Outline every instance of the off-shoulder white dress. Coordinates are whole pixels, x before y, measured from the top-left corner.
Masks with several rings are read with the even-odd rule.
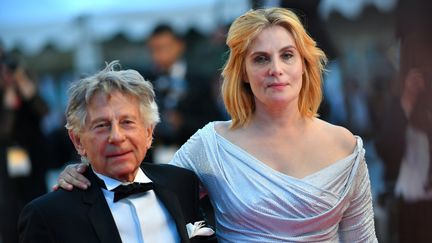
[[[375,234],[373,212],[369,177],[361,138],[357,136],[357,146],[351,155],[313,174],[301,179],[295,178],[279,172],[271,168],[217,133],[214,128],[215,122],[211,122],[201,129],[186,142],[175,155],[171,163],[175,165],[189,169],[195,172],[208,192],[215,210],[216,230],[219,242],[377,242]]]

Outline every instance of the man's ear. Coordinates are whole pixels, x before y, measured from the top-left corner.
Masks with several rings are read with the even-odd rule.
[[[73,143],[75,148],[77,151],[81,156],[85,156],[86,154],[83,144],[82,144],[80,135],[76,133],[71,130],[68,130],[69,137]]]
[[[147,138],[146,145],[146,146],[148,150],[151,146],[153,140],[153,136],[154,128],[153,126],[149,126],[146,128],[147,134],[146,140]]]

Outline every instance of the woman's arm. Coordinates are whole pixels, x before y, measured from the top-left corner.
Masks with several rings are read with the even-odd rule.
[[[66,190],[71,190],[75,187],[77,187],[81,189],[86,189],[90,186],[90,182],[86,177],[82,175],[88,168],[88,164],[84,163],[78,163],[74,164],[71,164],[65,167],[65,168],[60,174],[57,180],[57,184],[55,184],[51,189],[56,190],[60,188],[60,187]]]
[[[370,182],[367,166],[364,160],[360,163],[355,184],[353,184],[354,191],[351,196],[350,203],[341,220],[339,227],[339,236],[341,242],[377,242],[375,231],[374,218]]]

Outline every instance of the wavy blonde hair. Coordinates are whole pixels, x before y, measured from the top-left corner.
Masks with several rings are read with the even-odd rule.
[[[255,110],[255,105],[254,96],[249,87],[243,83],[246,77],[245,66],[245,60],[247,51],[253,41],[264,29],[275,25],[284,27],[291,33],[303,62],[304,71],[298,106],[300,113],[303,117],[312,117],[317,116],[317,111],[322,100],[322,75],[327,58],[323,51],[317,47],[316,43],[308,34],[296,14],[290,10],[282,8],[270,8],[266,9],[251,10],[236,19],[232,24],[228,32],[226,43],[230,49],[228,58],[224,66],[222,73],[223,80],[222,89],[222,95],[226,108],[232,119],[231,128],[236,128],[244,125],[250,121],[252,115]]]

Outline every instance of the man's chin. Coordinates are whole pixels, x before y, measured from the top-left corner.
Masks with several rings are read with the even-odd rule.
[[[112,176],[112,177],[120,181],[129,181],[129,182],[134,180],[137,172],[138,170],[138,168],[133,168],[127,167],[125,168],[117,168],[111,172]]]

